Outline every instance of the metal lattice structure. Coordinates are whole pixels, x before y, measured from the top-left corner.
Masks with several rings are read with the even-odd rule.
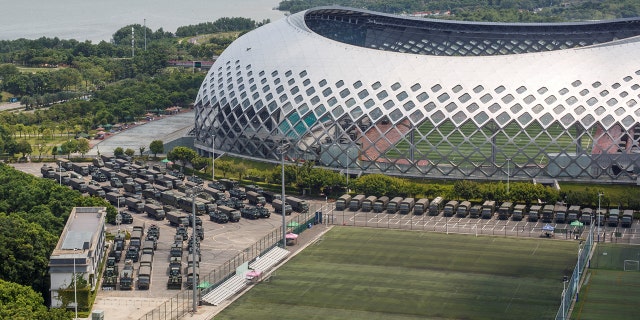
[[[292,15],[248,33],[237,40],[220,56],[203,81],[196,100],[196,146],[202,154],[211,155],[213,134],[217,151],[273,161],[279,160],[278,146],[288,142],[293,146],[286,155],[291,159],[312,160],[323,166],[355,172],[384,173],[395,175],[489,179],[548,177],[569,180],[635,180],[640,168],[640,18],[593,22],[546,24],[477,23],[410,18],[342,7],[321,7]]]

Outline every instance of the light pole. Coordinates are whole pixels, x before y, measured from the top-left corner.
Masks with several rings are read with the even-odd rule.
[[[565,320],[566,318],[565,300],[566,290],[566,283],[568,282],[568,278],[569,277],[565,276],[563,278],[563,283],[562,302],[562,319]]]
[[[509,194],[509,190],[510,176],[510,163],[511,159],[509,158],[505,159],[507,160],[507,195]]]
[[[211,135],[212,139],[212,181],[215,181],[215,137],[212,133]]]
[[[78,312],[77,293],[77,288],[76,284],[77,282],[76,269],[76,265],[75,260],[76,262],[76,256],[78,249],[79,248],[74,248],[73,267],[73,280],[74,292],[75,312],[75,316],[74,320],[78,318]]]
[[[281,189],[282,187],[281,194],[282,208],[281,212],[282,216],[282,241],[283,249],[286,249],[286,221],[285,217],[286,213],[285,188],[285,179],[284,160],[284,156],[288,149],[291,146],[287,143],[282,145],[276,149],[281,155]]]
[[[59,168],[58,172],[59,174],[59,184],[61,187],[62,173],[62,165],[60,161],[58,162]]]
[[[600,228],[601,221],[600,223],[601,215],[601,196],[604,194],[600,192],[598,194],[598,210],[597,214],[598,234],[597,240],[599,243],[600,233],[601,231]]]
[[[197,312],[197,281],[199,277],[196,272],[196,223],[196,196],[203,190],[198,186],[190,189],[192,205],[192,218],[191,222],[192,230],[192,237],[191,241],[192,259],[193,263],[192,268],[192,288],[193,292],[192,312]]]

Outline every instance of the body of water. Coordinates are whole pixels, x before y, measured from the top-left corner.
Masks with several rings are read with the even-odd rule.
[[[159,28],[174,33],[179,26],[193,25],[204,22],[212,22],[222,17],[244,17],[259,21],[266,19],[277,20],[284,17],[284,13],[273,9],[281,1],[277,0],[54,0],[22,0],[18,1],[2,0],[2,17],[0,31],[0,40],[12,40],[20,38],[35,39],[42,37],[57,37],[61,39],[75,39],[81,41],[89,40],[96,44],[102,40],[109,41],[115,32],[126,25],[135,24],[143,25],[146,18],[146,26],[155,32]]]

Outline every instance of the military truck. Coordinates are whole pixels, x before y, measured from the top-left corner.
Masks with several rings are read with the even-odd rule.
[[[118,275],[118,268],[116,260],[114,256],[108,256],[107,259],[105,270],[103,274],[102,288],[115,289],[117,285]]]
[[[102,188],[98,186],[92,185],[87,185],[87,191],[89,195],[98,197],[105,198],[106,194]]]
[[[386,212],[392,214],[396,213],[399,209],[399,206],[403,199],[402,197],[393,197],[395,198],[391,199],[387,205],[387,207]]]
[[[441,197],[437,197],[433,199],[429,205],[428,215],[431,216],[435,216],[439,215],[442,208],[444,204],[444,199]]]
[[[555,206],[550,204],[546,205],[545,205],[542,210],[542,222],[549,223],[550,223],[553,221],[554,217],[554,210]]]
[[[458,206],[456,212],[456,216],[462,218],[468,216],[472,205],[471,202],[467,201],[462,201]]]
[[[112,192],[107,192],[105,196],[106,196],[106,200],[110,202],[113,205],[125,204],[125,198],[120,193]]]
[[[626,228],[630,228],[633,222],[633,210],[627,209],[623,211],[622,217],[620,221],[621,225],[621,227]]]
[[[172,226],[185,225],[189,225],[189,217],[185,214],[181,212],[177,211],[166,211],[165,209],[165,216]]]
[[[209,213],[210,220],[221,224],[227,223],[229,220],[227,215],[217,210],[216,210]]]
[[[250,219],[252,220],[259,219],[260,215],[256,207],[245,207],[240,209],[242,219],[243,218]]]
[[[269,209],[264,206],[259,205],[257,206],[256,207],[257,212],[258,211],[260,218],[268,218],[270,217],[270,213]]]
[[[165,218],[165,212],[162,207],[159,206],[154,204],[149,203],[145,203],[143,208],[145,213],[147,213],[148,217],[154,218],[156,220],[164,220]]]
[[[387,196],[381,196],[374,202],[373,207],[373,211],[377,213],[380,213],[386,210],[387,205],[390,200],[391,199]]]
[[[458,201],[454,200],[449,200],[445,205],[443,209],[443,216],[446,217],[450,217],[454,216],[457,211],[459,203]]]
[[[488,200],[483,203],[481,215],[482,219],[490,219],[493,215],[495,211],[495,201],[492,200]]]
[[[283,209],[282,208],[282,201],[279,199],[275,199],[277,200],[273,200],[272,205],[276,213],[282,214]],[[291,205],[287,204],[284,207],[285,215],[290,215],[292,212],[293,211]]]
[[[581,208],[581,211],[579,221],[585,225],[590,225],[593,217],[593,209],[586,207],[585,208]]]
[[[557,204],[554,206],[555,222],[558,223],[564,223],[566,222],[567,208],[564,204]]]
[[[228,190],[230,197],[233,197],[243,200],[247,199],[247,195],[246,192],[238,188],[233,188]]]
[[[372,211],[373,207],[373,204],[376,202],[377,198],[376,196],[369,196],[363,200],[362,203],[361,207],[361,211],[365,212],[369,212]]]
[[[170,264],[169,271],[169,276],[167,284],[167,289],[172,290],[178,290],[182,289],[182,282],[181,267],[179,264],[176,268],[176,266],[171,266]]]
[[[428,211],[429,201],[427,198],[422,198],[418,200],[417,200],[414,206],[414,215],[421,215]]]
[[[134,278],[133,280],[134,272],[133,261],[131,260],[126,260],[123,269],[120,274],[120,280],[119,278],[120,286],[120,290],[132,290],[133,286],[133,284]]]
[[[293,210],[300,213],[304,213],[308,212],[308,204],[305,200],[290,196],[285,198],[286,203],[290,205],[292,209]]]
[[[228,216],[229,221],[234,222],[239,222],[241,218],[241,212],[233,208],[231,208],[227,206],[218,206],[218,211]]]
[[[144,210],[145,204],[139,199],[127,197],[126,199],[125,197],[125,204],[129,210],[140,213],[144,212]]]
[[[517,204],[519,205],[515,205],[511,217],[513,221],[521,221],[527,214],[527,209],[526,205],[522,204]]]
[[[350,211],[356,211],[360,210],[362,203],[366,198],[367,197],[363,194],[359,194],[351,198],[348,205]]]
[[[266,200],[265,197],[258,193],[253,191],[250,191],[246,192],[246,197],[248,200],[249,204],[255,205],[262,204],[260,205],[264,205],[266,204]]]
[[[139,290],[148,290],[150,286],[151,278],[151,267],[147,266],[141,266],[138,271],[137,288]]]
[[[528,219],[529,222],[536,222],[539,220],[542,210],[542,206],[540,205],[532,205],[529,210]]]
[[[482,210],[482,206],[478,204],[476,205],[472,205],[469,211],[469,214],[470,218],[478,218],[481,216]]]
[[[351,202],[351,197],[349,194],[345,194],[336,200],[335,206],[335,210],[338,211],[342,211],[346,209],[349,204],[350,200]]]
[[[512,215],[513,209],[513,204],[514,203],[506,201],[508,202],[503,202],[501,206],[498,209],[498,219],[501,220],[508,220],[511,215]]]
[[[72,178],[70,179],[69,180],[69,184],[73,189],[81,192],[82,193],[86,193],[87,191],[87,185],[84,179],[76,178]]]
[[[88,176],[90,172],[88,167],[89,166],[76,163],[71,163],[71,170],[83,176]]]
[[[567,212],[567,216],[566,223],[570,224],[571,223],[579,219],[579,216],[581,211],[581,207],[577,205],[574,205],[570,206]]]
[[[196,286],[199,282],[199,268],[193,268],[193,267],[189,269],[186,275],[187,279],[186,280],[186,285],[187,289],[192,289],[194,284]]]
[[[610,227],[618,227],[620,212],[620,210],[616,208],[610,208],[609,211],[609,215],[607,221],[607,225]]]

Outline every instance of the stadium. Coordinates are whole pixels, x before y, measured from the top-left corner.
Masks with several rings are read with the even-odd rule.
[[[321,166],[353,174],[375,173],[412,177],[488,179],[492,180],[546,178],[562,180],[637,181],[640,166],[640,18],[568,23],[485,23],[415,18],[342,7],[320,7],[291,15],[245,34],[230,45],[215,62],[202,84],[195,102],[195,145],[201,155],[227,153],[242,157],[276,162],[281,156],[278,146],[287,145],[286,158],[291,161],[312,161]]]

